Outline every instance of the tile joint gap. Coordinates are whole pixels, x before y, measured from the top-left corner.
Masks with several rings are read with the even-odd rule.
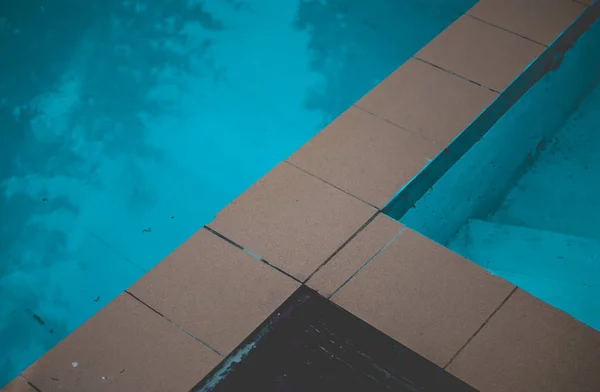
[[[418,137],[423,140],[429,143],[436,145],[436,143],[430,139],[426,138],[420,134],[391,121],[383,117],[382,117],[375,113],[358,105],[358,103],[352,104],[352,106],[365,112],[397,128],[414,136]]]
[[[421,58],[415,55],[413,58],[419,61],[434,67],[445,72],[469,82],[481,87],[485,88],[499,95],[502,93],[492,88],[477,82],[459,74],[455,72],[451,71],[448,70],[438,65]]]
[[[220,356],[224,358],[226,356],[217,350],[188,331],[184,328],[173,321],[155,309],[135,295],[126,289],[124,292],[158,315],[171,324],[181,331],[185,333],[211,350]]]
[[[29,380],[21,374],[20,374],[16,377],[22,380],[29,386],[37,392],[42,392],[42,390],[35,385]]]
[[[464,14],[471,18],[488,25],[499,29],[529,41],[542,46],[547,49],[548,45],[542,43],[522,35],[503,27],[497,25],[480,18],[473,15],[472,15],[468,12]]]
[[[286,159],[285,163],[311,176],[336,189],[369,206],[379,211],[380,209],[381,208],[377,207],[366,201],[361,199],[358,197],[342,189],[319,177],[300,167],[292,163]]]
[[[245,248],[238,244],[232,240],[231,240],[222,234],[213,229],[206,225],[205,224],[203,228],[210,232],[221,239],[225,241],[231,245],[241,250],[245,250]]]
[[[489,322],[496,314],[507,302],[519,288],[516,285],[504,300],[500,304],[486,319],[482,324],[473,334],[459,349],[443,367],[443,369],[447,369],[447,368],[460,354],[475,337]]]
[[[288,273],[282,269],[269,262],[263,258],[260,258],[260,261],[277,271],[283,274],[289,278],[303,285],[303,282],[299,279]]]
[[[331,298],[359,273],[378,256],[398,238],[408,227],[404,227],[399,230],[399,232],[391,239],[380,249],[376,252],[356,271],[336,289],[333,293],[328,296],[327,299],[331,300]]]
[[[344,248],[352,241],[357,237],[359,233],[363,231],[374,219],[382,213],[378,210],[355,232],[337,249],[333,253],[313,272],[305,279],[303,283],[306,283],[311,278],[319,271],[329,262]]]
[[[204,228],[218,237],[222,239],[257,260],[265,264],[279,272],[283,274],[297,282],[302,284],[302,281],[301,281],[295,277],[261,257],[249,249],[242,246],[213,229],[205,225]]]

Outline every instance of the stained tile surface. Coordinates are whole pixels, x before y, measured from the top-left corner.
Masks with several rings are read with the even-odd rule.
[[[299,286],[297,282],[247,254],[207,230],[201,229],[135,284],[130,290],[134,295],[224,355],[229,353],[245,338]]]
[[[335,302],[377,328],[440,366],[444,366],[460,348],[475,332],[511,292],[514,286],[492,275],[447,249],[408,229],[348,283],[332,297]]]
[[[2,392],[36,392],[33,388],[28,385],[25,381],[19,378],[17,378],[4,387],[1,391]]]
[[[218,214],[215,220],[208,226],[299,279],[304,280],[324,262],[370,218],[377,211],[361,201],[294,167],[287,163],[281,163]]]
[[[511,83],[543,50],[544,46],[521,37],[468,16],[464,15],[439,35],[419,52],[415,56],[497,91],[501,91]]]
[[[391,219],[381,213],[370,223],[347,245],[343,248],[321,269],[315,273],[307,283],[308,286],[316,290],[322,295],[327,297],[332,294],[390,241],[403,229],[402,225],[396,221]]]
[[[495,99],[497,94],[484,87],[480,86],[421,61],[412,58],[404,64],[355,104],[362,108],[429,140],[439,143],[443,148],[466,127],[471,121]]]
[[[574,21],[587,6],[570,0],[481,0],[467,13],[490,23],[545,45],[548,45]]]
[[[557,392],[567,391],[590,392],[600,391],[600,333],[578,322],[566,314],[540,301],[519,289],[493,317],[448,367],[449,371],[483,391],[496,392],[504,391],[519,392]]]
[[[221,357],[127,294],[122,294],[24,372],[24,376],[43,392],[73,391],[90,392],[125,392],[142,391],[147,392],[186,391],[193,387],[198,380],[212,370],[220,361]]]
[[[292,156],[288,161],[318,177],[375,206],[382,208],[395,194],[398,190],[415,176],[427,163],[427,159],[434,158],[441,148],[418,136],[396,126],[357,107],[351,107]]]

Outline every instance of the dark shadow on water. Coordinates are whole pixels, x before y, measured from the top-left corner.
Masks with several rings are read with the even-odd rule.
[[[77,220],[78,206],[72,200],[54,195],[42,185],[44,178],[64,177],[102,188],[111,184],[96,184],[98,165],[79,146],[98,145],[107,159],[126,159],[134,171],[140,159],[161,161],[161,152],[146,141],[147,133],[143,121],[144,115],[155,116],[171,110],[165,102],[148,99],[163,69],[184,73],[190,70],[190,54],[194,54],[197,62],[211,45],[209,38],[193,48],[186,47],[187,35],[180,32],[187,21],[199,24],[204,31],[220,31],[223,24],[205,11],[200,2],[166,0],[146,3],[111,0],[94,1],[60,0],[50,2],[38,0],[21,0],[0,5],[0,106],[0,300],[9,307],[0,306],[0,387],[10,380],[24,365],[21,354],[29,351],[38,356],[68,334],[65,321],[37,313],[40,296],[49,295],[44,287],[31,287],[32,280],[19,280],[19,274],[34,276],[55,263],[70,260],[66,243],[69,233],[43,224],[57,212],[67,213]],[[78,93],[65,114],[59,109],[73,84]],[[58,292],[55,301],[68,308]],[[139,199],[152,200],[152,195],[138,194]],[[141,184],[141,192],[148,192],[149,187]],[[79,268],[86,268],[82,260]]]
[[[313,91],[306,104],[308,108],[324,111],[329,121],[339,115],[350,105],[371,89],[424,46],[432,39],[477,2],[477,0],[415,0],[393,1],[386,0],[354,1],[345,0],[313,1],[300,1],[295,27],[309,32],[311,38],[308,46],[312,56],[312,67],[314,71],[324,75],[325,85],[317,91]]]

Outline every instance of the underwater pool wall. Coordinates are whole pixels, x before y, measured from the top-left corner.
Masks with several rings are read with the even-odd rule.
[[[483,217],[500,203],[515,181],[534,160],[537,154],[562,126],[600,77],[600,23],[596,22],[600,5],[595,3],[558,38],[477,118],[409,184],[398,195],[384,210],[387,214],[424,235],[444,245],[468,219]]]

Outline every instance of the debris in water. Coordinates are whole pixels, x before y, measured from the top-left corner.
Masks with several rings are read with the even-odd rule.
[[[45,323],[45,322],[39,315],[35,314],[32,315],[32,316],[40,325],[44,325]]]

